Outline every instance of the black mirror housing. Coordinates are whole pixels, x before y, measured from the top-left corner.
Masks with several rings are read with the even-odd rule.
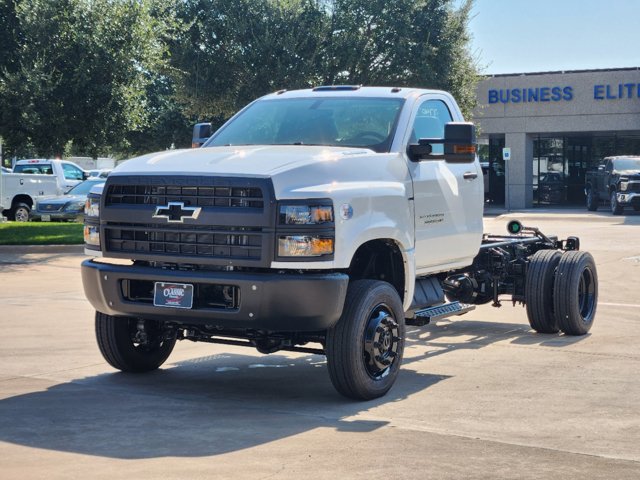
[[[409,144],[407,148],[407,154],[411,160],[415,162],[426,160],[444,160],[451,163],[470,163],[476,160],[476,143],[475,126],[469,122],[450,122],[445,125],[445,135],[444,139],[420,139],[417,144]],[[432,144],[444,144],[444,154],[432,154]]]
[[[212,133],[212,123],[198,123],[194,125],[192,139],[192,148],[197,148],[203,145],[208,139]]]

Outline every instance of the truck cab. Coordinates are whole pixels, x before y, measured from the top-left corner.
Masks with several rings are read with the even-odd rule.
[[[65,193],[76,185],[89,177],[88,173],[75,163],[69,161],[53,159],[26,159],[17,161],[13,170],[14,173],[51,175],[55,178],[61,193]]]

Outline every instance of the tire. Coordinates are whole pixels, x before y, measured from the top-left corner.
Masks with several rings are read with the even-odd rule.
[[[26,204],[22,203],[18,203],[12,208],[11,213],[11,218],[17,222],[28,222],[29,220],[31,208]]]
[[[590,189],[587,191],[586,198],[586,206],[589,212],[590,211],[597,211],[598,207],[598,200],[596,195],[594,195],[593,191],[594,190]]]
[[[611,213],[614,215],[618,215],[622,214],[623,210],[623,207],[618,203],[615,190],[614,192],[613,190],[611,193],[610,199],[610,203]]]
[[[554,289],[554,309],[559,328],[567,335],[585,335],[590,329],[593,323],[597,307],[598,289],[598,283],[597,272],[594,259],[589,253],[580,251],[570,251],[563,254],[557,268]]]
[[[525,299],[527,314],[530,326],[537,332],[550,334],[559,332],[558,323],[554,311],[553,294],[556,269],[563,254],[556,250],[540,250],[531,257],[527,270],[525,289]]]
[[[346,397],[359,400],[368,400],[384,396],[393,385],[398,375],[403,356],[405,329],[403,305],[397,292],[388,282],[372,280],[356,280],[349,285],[342,315],[336,325],[327,331],[325,350],[330,378],[337,391]]]
[[[96,312],[95,321],[96,338],[100,350],[105,360],[116,369],[126,372],[145,372],[155,370],[166,361],[175,346],[176,340],[175,333],[168,338],[164,337],[164,332],[158,322],[148,320],[142,321],[144,325],[144,330],[148,337],[146,342],[142,343],[135,341],[133,337],[138,331],[138,319],[127,317],[116,317]]]

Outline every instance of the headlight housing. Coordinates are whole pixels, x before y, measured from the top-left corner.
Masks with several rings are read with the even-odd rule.
[[[325,255],[332,255],[334,251],[334,238],[330,238],[310,235],[289,235],[285,236],[280,236],[278,240],[278,255],[282,257],[317,257]]]
[[[100,248],[100,244],[99,225],[86,225],[85,223],[84,230],[84,240],[86,248]]]
[[[100,225],[99,220],[101,195],[105,184],[100,184],[93,187],[90,192],[84,205],[84,232],[85,252],[88,254],[93,254],[101,249],[100,236]]]
[[[284,261],[300,261],[304,259],[308,261],[321,261],[333,259],[335,239],[335,229],[333,203],[331,199],[310,199],[308,200],[290,200],[281,202],[278,206],[278,222],[276,236],[277,259]]]
[[[82,213],[86,205],[86,201],[76,201],[74,202],[70,202],[66,204],[63,210],[69,212],[75,212]]]
[[[100,195],[94,194],[90,194],[87,198],[84,208],[84,212],[86,217],[95,218],[99,218]]]
[[[315,225],[327,223],[332,223],[334,220],[332,205],[312,205],[292,204],[290,205],[280,205],[279,210],[279,223],[282,225]]]
[[[628,187],[628,182],[621,182],[620,185],[620,191],[627,191]]]

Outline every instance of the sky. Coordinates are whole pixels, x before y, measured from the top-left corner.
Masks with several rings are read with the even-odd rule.
[[[473,36],[472,51],[478,60],[483,74],[515,73],[630,67],[640,67],[640,0],[475,0],[469,27]]]

